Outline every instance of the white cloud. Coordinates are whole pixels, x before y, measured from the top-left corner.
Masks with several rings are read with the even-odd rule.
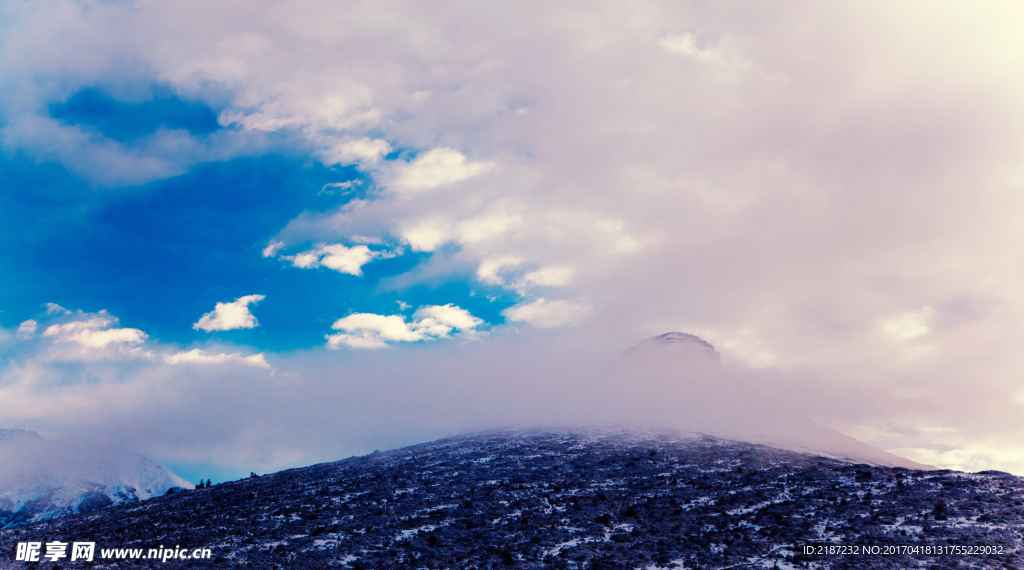
[[[38,323],[34,320],[30,319],[21,323],[17,329],[17,333],[18,337],[23,339],[32,337],[35,333],[37,329]]]
[[[55,303],[44,303],[47,308],[47,315],[64,314],[70,314],[70,311]]]
[[[901,342],[912,340],[924,336],[930,332],[929,322],[934,314],[934,308],[926,306],[919,311],[907,313],[881,321],[879,327],[882,333],[890,339]]]
[[[379,162],[383,156],[392,151],[391,147],[385,140],[365,138],[338,143],[333,146],[324,153],[324,161],[326,165],[341,164],[371,164]]]
[[[520,265],[523,261],[520,257],[508,255],[503,255],[484,259],[480,264],[476,273],[478,280],[485,284],[498,285],[504,284],[504,279],[498,274],[501,270],[507,267],[514,267]]]
[[[498,257],[492,249],[503,248],[531,249],[528,244],[537,243],[562,251],[576,251],[575,257],[584,252],[600,255],[602,259],[608,259],[608,254],[631,254],[641,249],[641,239],[627,231],[626,222],[620,219],[581,209],[530,209],[514,200],[499,199],[480,211],[465,214],[460,218],[447,211],[441,214],[405,219],[399,225],[396,233],[416,250],[431,251],[449,241],[470,246],[484,257]]]
[[[593,308],[589,305],[573,301],[557,300],[551,301],[541,298],[533,302],[521,304],[506,309],[501,313],[507,320],[515,322],[526,322],[538,328],[552,328],[564,326],[576,323],[588,315]]]
[[[484,322],[463,309],[452,304],[421,307],[414,313],[413,329],[421,331],[426,335],[437,337],[445,337],[454,330],[466,332],[474,330]]]
[[[522,215],[509,209],[506,204],[498,204],[482,213],[467,217],[457,222],[453,222],[445,215],[409,220],[402,223],[398,229],[399,236],[415,251],[434,251],[443,244],[451,241],[464,245],[479,245],[488,242],[498,242],[523,223]]]
[[[574,268],[559,266],[549,266],[525,273],[520,280],[514,283],[515,288],[522,291],[530,285],[545,286],[565,286],[570,282],[575,272]],[[524,261],[521,257],[506,255],[500,255],[492,257],[485,258],[478,267],[476,274],[478,280],[483,283],[493,285],[506,285],[506,278],[499,274],[506,269],[520,266]]]
[[[699,59],[710,60],[716,59],[716,54],[711,51],[698,48],[695,36],[689,33],[682,33],[684,34],[673,35],[665,37],[659,42],[662,47],[670,52],[694,57]]]
[[[413,331],[403,316],[397,315],[388,316],[369,313],[357,313],[337,320],[330,328],[346,332],[327,336],[329,348],[337,349],[342,345],[346,345],[352,348],[381,348],[386,346],[388,341],[401,341],[410,342],[422,340],[423,336]]]
[[[262,256],[266,258],[275,256],[284,246],[284,242],[278,240],[274,240],[269,243],[262,251]]]
[[[453,225],[442,217],[434,218],[417,220],[403,225],[398,231],[402,239],[410,246],[413,251],[433,251],[449,240],[453,234]]]
[[[140,348],[148,339],[146,332],[133,328],[114,328],[119,320],[104,311],[91,315],[78,311],[79,320],[49,325],[41,335],[65,347],[53,346],[43,349],[47,359],[96,361],[103,360],[118,354],[145,358],[151,360],[157,357],[156,353]],[[245,356],[240,353],[208,353],[200,348],[161,356],[165,364],[226,365],[239,365],[271,369],[263,353]],[[248,302],[256,302],[264,297],[257,295],[239,298],[234,304],[218,303],[222,326],[225,320],[242,321],[237,313],[232,314],[231,304],[245,308]],[[29,335],[36,330],[38,323],[33,320],[23,322],[18,334]],[[73,346],[76,350],[68,350],[67,345]]]
[[[321,131],[341,130],[356,126],[373,125],[380,117],[380,112],[371,107],[372,97],[366,86],[353,82],[337,81],[318,86],[322,93],[296,97],[276,98],[265,92],[254,110],[224,110],[218,120],[223,126],[238,125],[247,130],[271,132],[289,129],[305,129],[312,135],[322,136]]]
[[[396,175],[389,187],[403,193],[414,193],[451,185],[482,174],[495,167],[494,163],[486,162],[468,162],[464,154],[449,148],[442,147],[430,150],[409,163],[399,167]]]
[[[548,286],[566,286],[570,281],[574,273],[574,269],[567,267],[544,267],[528,273],[523,276],[523,280],[535,285]]]
[[[239,353],[225,354],[227,353],[209,354],[199,348],[188,351],[183,351],[163,357],[165,363],[175,365],[182,364],[205,365],[233,364],[263,368],[272,368],[266,360],[263,353],[247,356],[243,356]]]
[[[337,349],[344,345],[353,348],[383,348],[390,342],[414,342],[424,340],[433,340],[448,337],[455,330],[470,336],[483,321],[463,309],[452,304],[422,307],[415,312],[411,321],[400,315],[383,315],[368,313],[358,313],[339,319],[331,327],[343,332],[326,336],[328,348]]]
[[[505,234],[514,228],[522,224],[522,216],[514,213],[505,212],[497,208],[494,210],[459,222],[455,228],[458,241],[464,244],[471,244],[495,239]]]
[[[366,245],[360,245],[349,247],[339,244],[318,244],[315,248],[292,256],[282,256],[282,259],[290,260],[295,267],[304,268],[316,268],[322,266],[343,273],[358,276],[362,275],[361,267],[374,259],[389,256],[386,252],[370,250]]]
[[[124,347],[141,344],[146,340],[147,336],[142,330],[131,328],[107,328],[116,323],[114,319],[100,316],[84,321],[74,321],[69,323],[49,326],[44,332],[42,336],[51,337],[60,342],[72,342],[91,349],[101,349],[109,347]]]
[[[216,302],[214,311],[204,314],[200,320],[193,325],[194,329],[208,332],[215,331],[222,331],[246,328],[253,328],[258,326],[257,320],[250,311],[248,305],[256,303],[266,298],[262,295],[248,295],[239,298],[229,303]]]
[[[703,49],[699,47],[697,39],[693,34],[687,33],[668,36],[659,41],[659,45],[668,52],[689,57],[699,61],[714,64],[733,72],[749,67],[750,63],[746,61],[737,53],[718,47],[714,47]]]

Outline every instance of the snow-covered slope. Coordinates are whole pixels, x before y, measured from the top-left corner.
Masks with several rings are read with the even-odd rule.
[[[873,467],[664,429],[550,428],[478,433],[236,481],[100,511],[88,516],[60,518],[31,525],[19,532],[0,531],[0,568],[49,569],[46,563],[15,565],[16,543],[83,536],[96,543],[97,556],[109,549],[149,551],[159,546],[213,549],[211,558],[171,561],[98,559],[96,567],[173,570],[226,569],[447,569],[586,570],[694,568],[868,570],[1024,568],[1019,529],[1024,528],[1023,479],[995,471],[975,474]],[[940,554],[898,545],[984,545],[971,555]],[[880,551],[809,553],[805,545],[868,545]]]
[[[171,487],[190,488],[194,486],[145,456],[115,447],[73,444],[45,439],[34,431],[0,429],[0,528],[81,512],[88,512],[111,505],[132,502],[163,494]]]
[[[727,439],[768,445],[782,449],[825,456],[858,463],[915,469],[934,469],[869,445],[793,413],[778,409],[765,396],[766,390],[755,391],[722,368],[720,355],[711,344],[691,334],[672,332],[642,341],[619,356],[611,365],[600,389],[616,395],[616,408],[621,411],[623,420],[641,418],[671,427],[704,433]]]

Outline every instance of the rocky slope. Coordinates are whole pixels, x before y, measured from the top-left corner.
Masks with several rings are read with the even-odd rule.
[[[996,472],[974,474],[867,466],[690,433],[608,428],[493,432],[447,439],[388,452],[255,477],[0,532],[0,568],[52,566],[51,562],[19,563],[15,557],[17,542],[96,541],[94,568],[423,568],[630,568],[1023,568],[1021,553],[1024,479]],[[161,547],[188,552],[209,547],[211,558],[160,562],[145,557]],[[851,552],[814,554],[821,545],[845,545]],[[968,553],[948,553],[954,547],[984,547]],[[62,558],[62,567],[79,567]]]

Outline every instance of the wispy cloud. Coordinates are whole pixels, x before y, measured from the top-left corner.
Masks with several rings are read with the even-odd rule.
[[[548,300],[542,298],[506,309],[501,313],[511,322],[525,322],[539,328],[554,328],[568,325],[577,324],[592,311],[592,307],[587,304],[574,301],[562,300]]]
[[[37,329],[38,323],[34,319],[30,319],[25,321],[20,324],[17,330],[17,334],[19,338],[28,338],[32,337],[35,333]]]
[[[217,365],[228,364],[236,364],[266,368],[271,367],[262,353],[246,356],[239,353],[226,354],[228,353],[210,354],[201,349],[188,350],[165,356],[163,360],[169,364]]]
[[[323,153],[326,164],[354,164],[373,165],[381,160],[383,156],[391,152],[392,148],[386,141],[379,139],[372,139],[365,137],[359,139],[340,142],[336,142]]]
[[[48,315],[71,314],[68,310],[55,303],[48,302],[45,305],[47,309],[46,314]]]
[[[269,257],[274,257],[285,245],[283,241],[277,240],[272,240],[262,251],[262,256],[266,258]]]

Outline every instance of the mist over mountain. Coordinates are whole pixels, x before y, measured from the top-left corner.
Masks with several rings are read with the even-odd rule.
[[[708,434],[731,440],[762,444],[781,449],[809,453],[858,463],[914,469],[929,469],[933,468],[868,445],[779,406],[768,394],[772,388],[721,367],[721,356],[711,344],[694,335],[677,332],[670,332],[642,341],[616,358],[595,386],[597,390],[614,395],[615,407],[606,410],[608,417],[627,423],[646,423]]]
[[[34,564],[11,559],[19,543],[82,540],[97,543],[94,562],[61,560],[70,567],[143,568],[160,561],[162,567],[314,568],[381,569],[422,568],[692,569],[757,568],[1018,568],[1021,564],[1024,480],[1002,472],[960,473],[923,466],[872,447],[777,406],[750,377],[724,367],[715,348],[695,335],[669,333],[644,340],[615,359],[579,398],[593,408],[588,422],[482,432],[190,490],[74,513],[0,531],[4,567],[21,568]],[[896,549],[889,556],[866,551],[854,557],[829,554],[829,545]],[[978,547],[973,554],[935,554],[939,546]],[[208,548],[210,558],[191,558]]]
[[[775,405],[750,378],[721,366],[721,357],[712,345],[694,335],[672,332],[642,341],[615,358],[602,376],[594,380],[575,402],[586,412],[568,419],[575,425],[601,424],[642,425],[707,434],[730,440],[759,444],[859,463],[915,469],[930,468],[867,445]],[[42,439],[37,433],[0,429],[0,524],[11,526],[68,514],[89,512],[103,507],[154,497],[172,487],[191,488],[190,484],[142,455],[111,447],[74,445]]]
[[[108,506],[136,502],[161,495],[172,487],[188,489],[194,486],[145,456],[115,447],[62,442],[45,439],[35,432],[16,429],[0,429],[0,527],[9,527],[79,513],[89,513]]]

